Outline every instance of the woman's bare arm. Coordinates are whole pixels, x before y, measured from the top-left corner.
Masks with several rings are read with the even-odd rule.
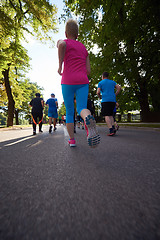
[[[62,74],[62,66],[65,54],[66,46],[66,42],[62,40],[58,40],[57,45],[58,51],[59,65],[58,72],[61,76]]]

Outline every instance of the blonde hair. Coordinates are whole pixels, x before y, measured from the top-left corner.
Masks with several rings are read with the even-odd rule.
[[[65,30],[66,34],[68,35],[66,36],[73,37],[77,38],[78,36],[78,25],[76,21],[72,19],[69,19],[66,23]]]

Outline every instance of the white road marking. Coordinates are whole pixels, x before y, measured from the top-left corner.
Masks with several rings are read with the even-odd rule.
[[[63,127],[64,133],[64,145],[68,145],[69,135],[65,126]]]
[[[69,137],[69,135],[66,128],[65,127],[63,128],[65,137]]]
[[[9,146],[16,144],[20,142],[22,142],[31,138],[33,138],[33,136],[29,136],[31,137],[28,137],[24,139],[19,140],[15,142],[4,145],[4,147]]]

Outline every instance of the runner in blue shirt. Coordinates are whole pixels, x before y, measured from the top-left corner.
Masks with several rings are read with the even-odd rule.
[[[102,104],[101,102],[102,108],[102,114],[105,118],[105,120],[109,129],[109,133],[108,136],[113,136],[115,133],[116,132],[114,126],[113,112],[115,105],[116,101],[116,97],[119,93],[121,89],[121,87],[114,81],[109,79],[109,74],[108,72],[104,72],[102,75],[102,80],[99,82],[97,92],[98,97],[101,98],[101,93],[102,95]],[[115,89],[117,89],[116,93],[115,94]]]
[[[56,98],[55,99],[55,94],[52,93],[51,95],[51,99],[50,97],[46,102],[46,106],[47,105],[49,106],[48,113],[50,127],[49,128],[49,133],[53,132],[52,131],[52,120],[53,118],[54,132],[57,128],[56,127],[56,123],[58,116],[57,110],[58,106],[58,102]]]

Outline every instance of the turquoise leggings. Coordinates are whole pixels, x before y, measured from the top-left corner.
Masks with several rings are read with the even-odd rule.
[[[88,84],[76,85],[70,85],[62,84],[62,91],[64,102],[66,109],[66,123],[74,123],[74,95],[76,95],[76,100],[77,112],[78,112],[80,116],[80,114],[83,109],[87,109],[87,101],[88,97],[89,85]]]

